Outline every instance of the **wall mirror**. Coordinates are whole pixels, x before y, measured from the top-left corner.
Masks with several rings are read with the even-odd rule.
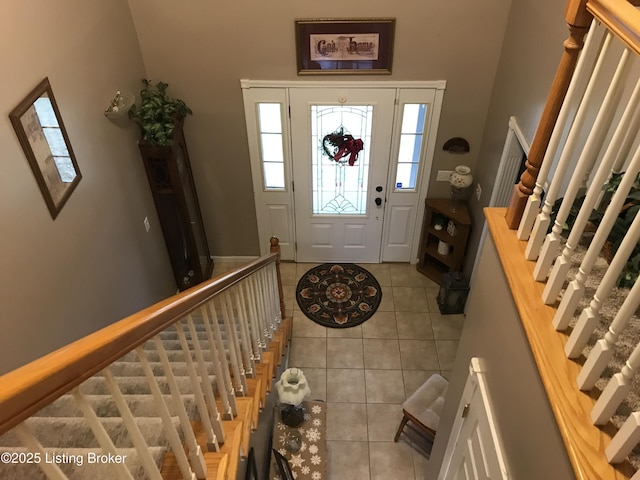
[[[53,219],[54,220],[81,179],[81,175],[50,84],[47,77],[40,84],[31,91],[9,115],[12,124],[38,184]]]

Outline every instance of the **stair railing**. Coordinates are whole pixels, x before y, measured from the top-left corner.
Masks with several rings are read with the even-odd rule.
[[[137,423],[109,366],[121,358],[138,359],[166,431],[169,444],[183,477],[190,480],[207,478],[205,460],[181,397],[181,393],[171,366],[169,355],[176,356],[184,361],[209,450],[214,451],[226,440],[221,420],[237,415],[236,394],[247,394],[246,374],[253,375],[256,363],[283,316],[282,287],[280,283],[278,239],[274,237],[271,241],[271,253],[248,264],[162,301],[0,377],[0,435],[10,431],[33,453],[45,454],[45,448],[25,423],[28,418],[63,395],[71,393],[103,452],[117,455],[117,449],[81,389],[84,382],[93,377],[103,379],[119,411],[138,456],[146,478],[160,479],[160,472]],[[152,353],[161,361],[163,378],[173,398],[173,407],[178,415],[179,431],[164,400],[158,375],[153,370],[148,357]],[[67,479],[65,473],[54,463],[41,462],[41,468],[50,479]],[[165,332],[176,333],[179,343],[179,350],[167,350],[159,334]],[[112,471],[117,478],[132,479],[132,474],[124,465],[115,463]],[[216,397],[220,400],[222,412],[218,409]]]
[[[551,324],[558,333],[552,342],[562,344],[567,359],[577,359],[583,354],[587,357],[582,366],[568,361],[553,368],[566,370],[571,383],[563,386],[562,399],[551,398],[578,478],[584,478],[585,469],[576,453],[580,441],[570,437],[577,433],[604,442],[600,454],[615,467],[607,478],[629,478],[627,456],[640,441],[640,412],[632,412],[619,430],[612,426],[611,419],[631,390],[634,375],[640,367],[640,343],[626,359],[624,366],[608,380],[601,394],[593,390],[618,348],[617,342],[626,329],[632,328],[632,319],[640,303],[640,282],[636,282],[604,334],[589,353],[584,350],[600,321],[602,305],[609,299],[618,276],[640,238],[640,215],[636,215],[587,308],[577,318],[579,302],[585,297],[587,280],[594,282],[592,271],[640,171],[640,33],[640,11],[633,5],[639,3],[620,0],[587,0],[586,9],[594,18],[582,52],[561,107],[532,193],[528,198],[516,237],[527,242],[523,250],[524,259],[533,262],[531,271],[532,279],[543,284],[536,312],[553,312]],[[585,425],[565,428],[569,418],[580,418],[580,408],[574,408],[580,390],[599,400],[593,401],[586,395],[578,403],[591,406],[581,420],[602,428],[601,433],[591,434]],[[623,173],[621,181],[611,199],[603,195],[603,188],[613,174]],[[575,258],[576,249],[589,233],[586,252],[579,264]],[[599,221],[592,222],[594,208],[603,212]],[[558,385],[555,378],[547,392],[552,396]],[[572,282],[565,282],[572,268],[577,271]],[[508,210],[506,223],[509,227],[514,212]]]

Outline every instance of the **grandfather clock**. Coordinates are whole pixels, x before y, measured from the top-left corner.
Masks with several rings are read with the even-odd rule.
[[[182,291],[210,278],[213,267],[213,262],[210,255],[183,132],[183,120],[175,126],[172,146],[160,146],[140,140],[138,144],[143,160],[167,247],[178,289]]]

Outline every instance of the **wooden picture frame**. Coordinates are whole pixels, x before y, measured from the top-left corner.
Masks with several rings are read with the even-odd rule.
[[[57,105],[49,80],[45,78],[27,95],[9,115],[10,119],[22,148],[33,172],[51,216],[55,219],[82,177]]]
[[[395,18],[363,18],[359,19],[295,19],[295,28],[297,59],[297,70],[299,75],[330,74],[391,74],[395,25]]]

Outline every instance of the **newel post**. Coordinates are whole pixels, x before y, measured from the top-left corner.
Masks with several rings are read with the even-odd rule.
[[[276,267],[278,287],[280,305],[281,315],[282,319],[286,318],[285,311],[285,307],[283,291],[281,276],[280,267],[280,251],[279,240],[276,236],[270,237],[270,253],[277,253]]]
[[[579,54],[584,44],[584,38],[589,29],[593,17],[586,9],[587,0],[568,0],[565,17],[569,31],[569,37],[563,42],[564,52],[552,83],[540,121],[530,149],[529,155],[526,162],[526,170],[522,175],[518,184],[514,188],[506,214],[506,221],[510,229],[517,229],[523,214],[528,198],[533,192],[538,174],[552,133],[576,65]]]

